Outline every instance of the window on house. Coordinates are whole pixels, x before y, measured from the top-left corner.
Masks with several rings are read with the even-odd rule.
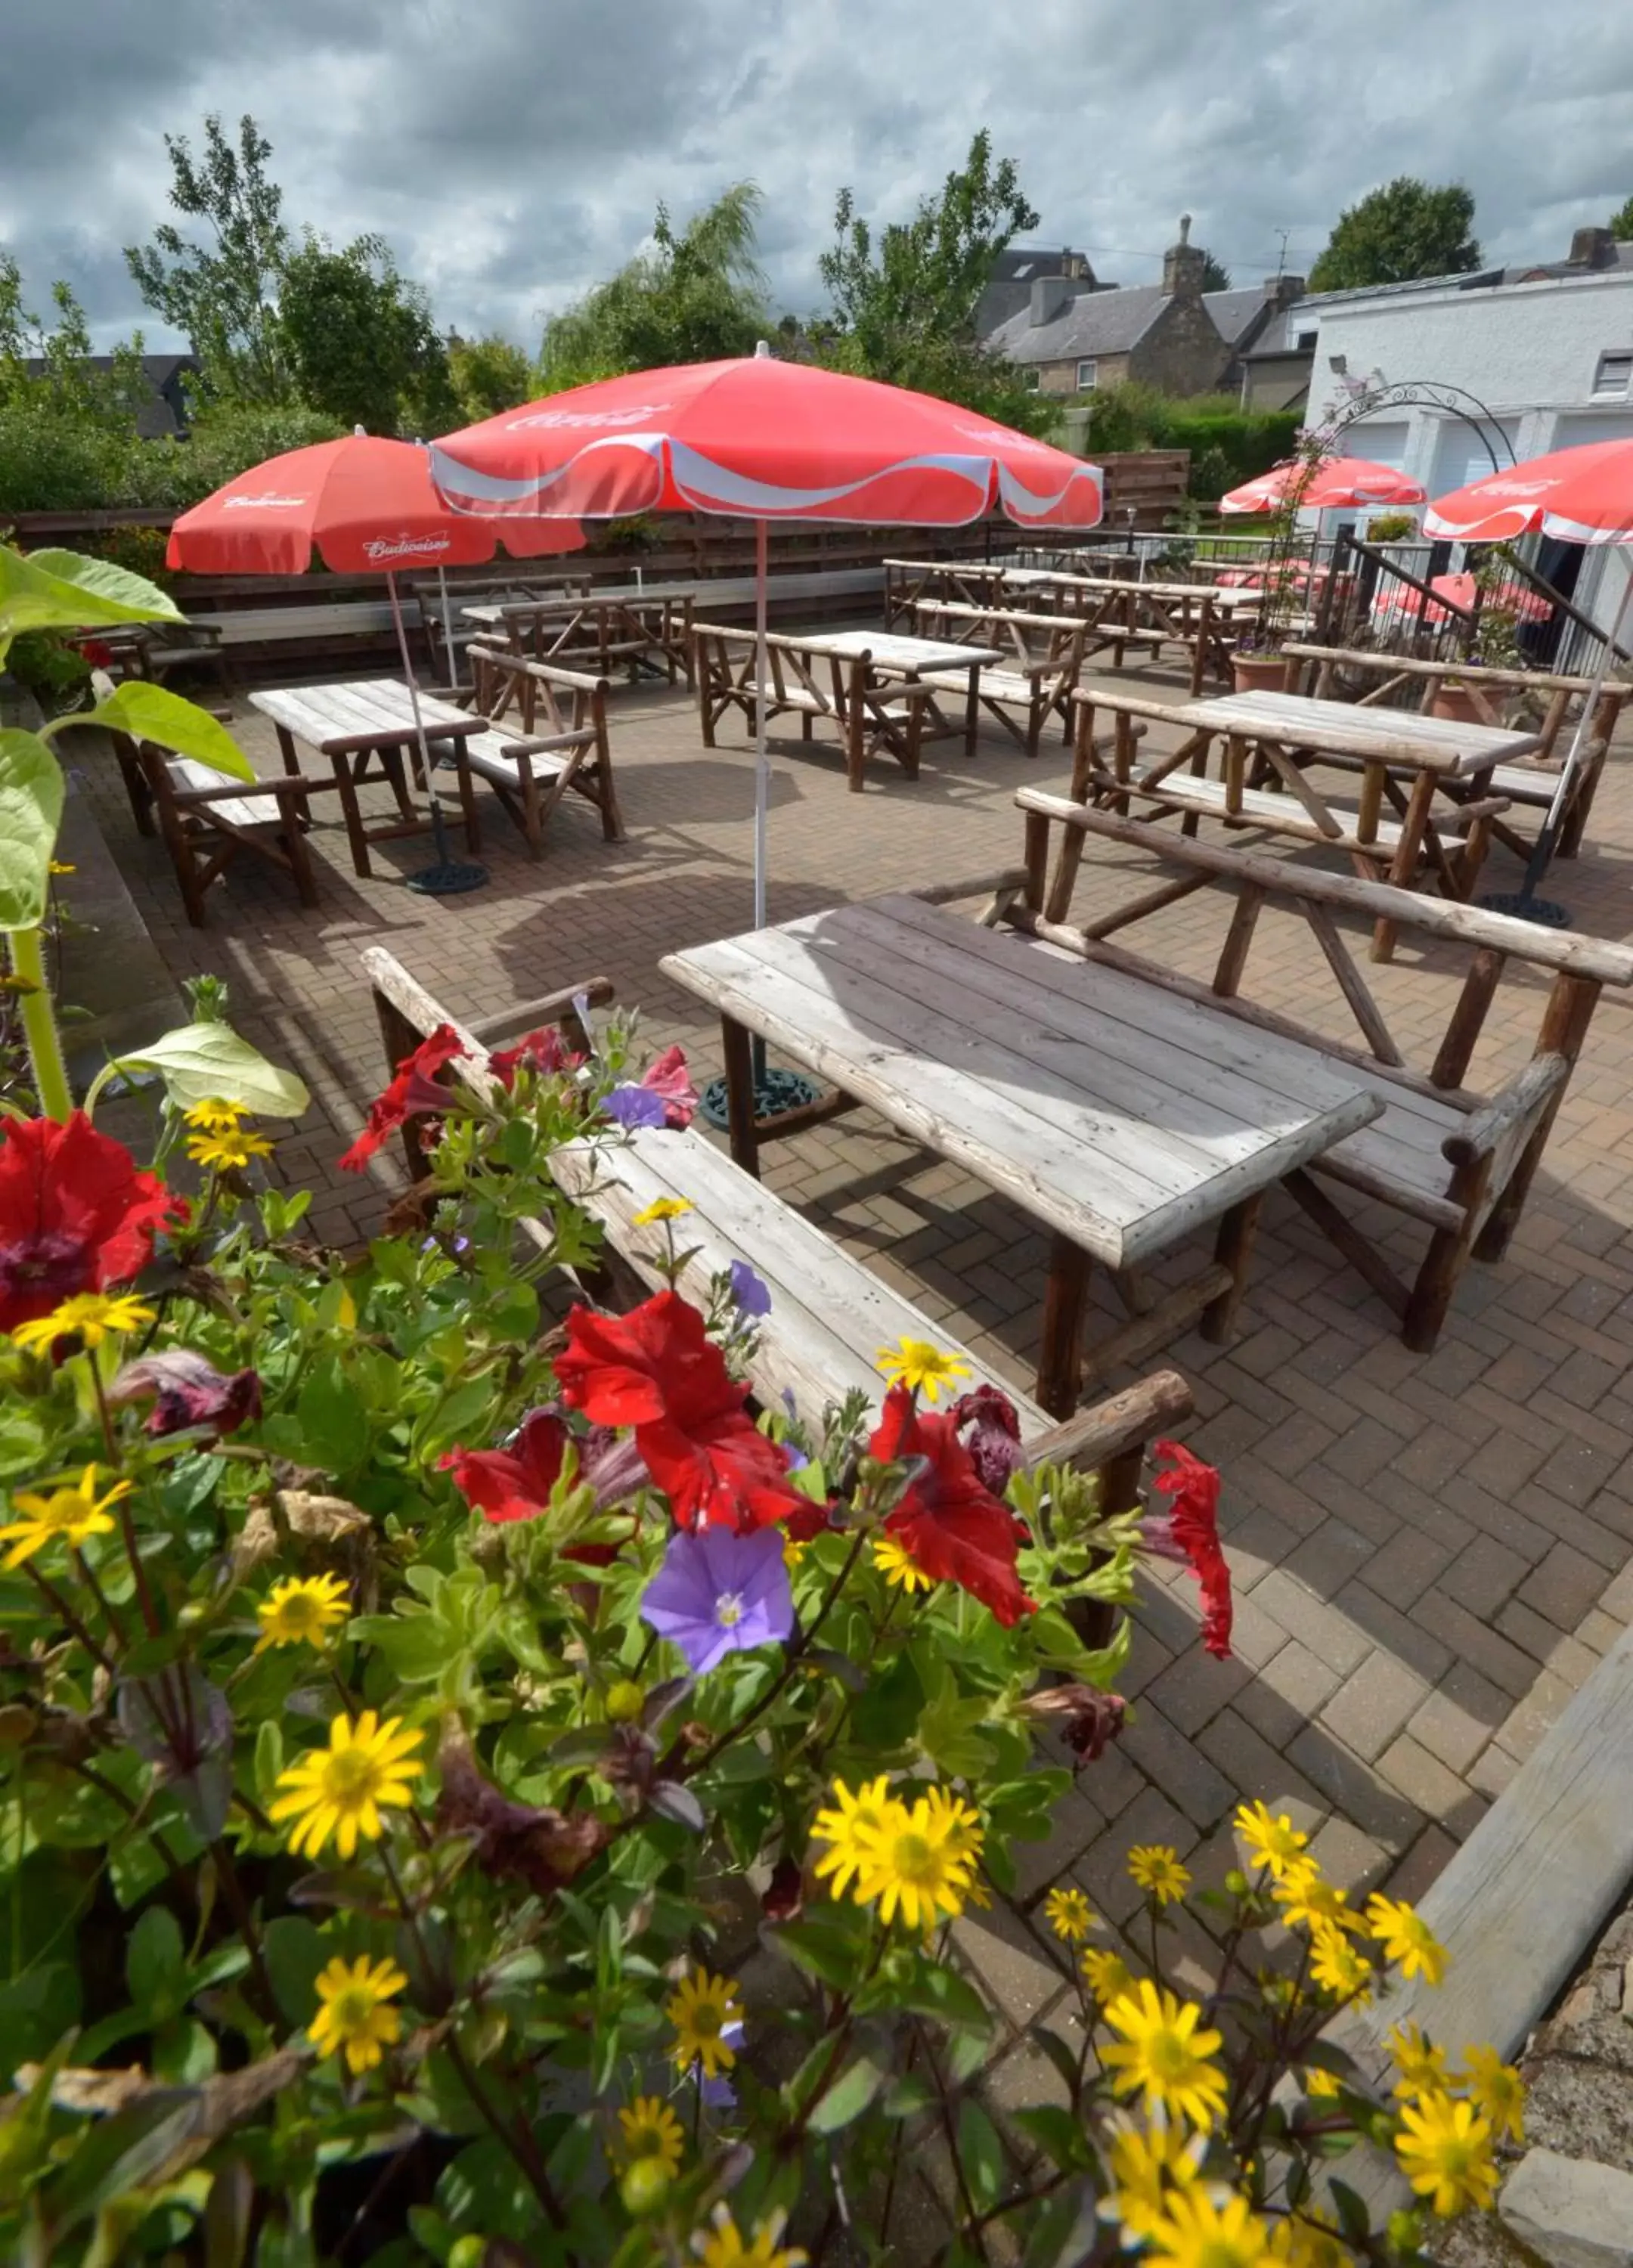
[[[1029,392],[1039,391],[1041,387],[1041,372],[1035,366],[1023,371],[1023,389]]]
[[[1318,332],[1313,329],[1298,331],[1296,338],[1296,350],[1300,351],[1313,351],[1317,344]]]
[[[1079,391],[1093,390],[1097,384],[1097,364],[1095,358],[1085,358],[1078,361],[1077,367],[1077,387]]]
[[[1602,352],[1599,359],[1593,392],[1597,395],[1626,394],[1633,379],[1633,350],[1622,350]]]

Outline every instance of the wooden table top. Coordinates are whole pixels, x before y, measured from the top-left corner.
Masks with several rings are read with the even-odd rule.
[[[916,674],[951,670],[997,663],[1006,659],[1003,650],[864,630],[798,634],[794,642],[808,652],[849,659],[868,653],[875,666],[908,671]]]
[[[1168,1248],[1189,1227],[1210,1221],[1375,1120],[1384,1104],[1351,1073],[1303,1048],[1113,968],[1069,961],[910,896],[891,895],[665,956],[664,972],[786,1056],[872,1106],[903,1132],[975,1174],[1109,1266],[1125,1269]]]
[[[251,705],[323,754],[331,755],[407,744],[416,738],[416,723],[407,681],[387,678],[268,689],[250,694]],[[419,718],[428,736],[441,739],[466,736],[485,730],[488,720],[423,690],[418,695]]]
[[[1376,759],[1394,764],[1454,774],[1470,773],[1527,755],[1541,746],[1541,733],[1468,723],[1409,711],[1368,710],[1353,703],[1280,692],[1246,692],[1214,698],[1188,701],[1174,712],[1178,723],[1242,736],[1277,739],[1303,747]]]

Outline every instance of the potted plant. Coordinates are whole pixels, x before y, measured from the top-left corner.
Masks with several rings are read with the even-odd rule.
[[[1472,572],[1479,606],[1469,643],[1469,660],[1484,668],[1518,671],[1525,667],[1525,658],[1517,637],[1517,615],[1512,608],[1489,603],[1498,587],[1498,578],[1510,558],[1505,546],[1489,549]],[[1430,705],[1431,715],[1463,723],[1489,725],[1498,721],[1490,696],[1453,674],[1438,684]]]
[[[1232,658],[1237,692],[1287,690],[1290,662],[1283,649],[1293,625],[1293,616],[1306,587],[1306,565],[1298,548],[1298,524],[1303,499],[1332,446],[1332,437],[1323,429],[1306,429],[1300,436],[1289,481],[1270,524],[1270,539],[1265,563],[1262,605],[1257,623],[1247,633]]]

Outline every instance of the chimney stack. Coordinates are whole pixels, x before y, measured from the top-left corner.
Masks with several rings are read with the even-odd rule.
[[[1596,269],[1612,268],[1617,264],[1616,241],[1609,228],[1602,226],[1578,228],[1573,233],[1568,257],[1570,264]]]
[[[1273,307],[1284,308],[1304,296],[1306,289],[1306,280],[1304,276],[1282,273],[1264,280],[1262,290],[1264,299]]]
[[[1205,254],[1188,241],[1192,217],[1188,214],[1181,216],[1179,239],[1164,255],[1162,289],[1169,296],[1195,296],[1200,292],[1205,265]]]
[[[1041,328],[1053,321],[1063,311],[1074,295],[1070,278],[1061,276],[1037,278],[1031,285],[1029,328]]]

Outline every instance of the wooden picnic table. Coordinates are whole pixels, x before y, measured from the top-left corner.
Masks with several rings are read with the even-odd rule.
[[[275,725],[286,775],[301,777],[297,741],[304,742],[331,760],[356,873],[370,876],[369,844],[426,831],[431,820],[416,811],[405,776],[404,752],[410,751],[417,765],[417,731],[408,687],[404,681],[388,678],[277,688],[253,693],[249,702]],[[419,716],[428,740],[455,740],[487,731],[489,720],[423,691],[418,696]],[[359,785],[379,776],[393,788],[400,816],[397,822],[364,828],[357,792]],[[467,841],[476,847],[468,799],[464,806]],[[380,774],[369,771],[370,758],[379,757]]]
[[[1079,687],[1078,761],[1074,768],[1073,796],[1128,807],[1122,788],[1185,812],[1188,831],[1201,814],[1342,848],[1363,874],[1409,888],[1425,862],[1448,896],[1469,896],[1493,820],[1506,799],[1479,792],[1495,768],[1535,748],[1537,734],[1416,714],[1363,712],[1351,703],[1273,692],[1253,692],[1165,705],[1094,682]],[[1093,711],[1172,723],[1182,734],[1180,745],[1134,769],[1132,736],[1118,733],[1110,777],[1100,771],[1093,750]],[[1336,806],[1308,777],[1326,757],[1360,768],[1358,806]],[[1435,794],[1455,782],[1459,836],[1444,836],[1432,816]],[[1374,932],[1372,959],[1385,961],[1394,952],[1394,925],[1380,919]],[[1221,751],[1218,777],[1208,777],[1209,752],[1217,742]],[[1398,816],[1384,816],[1386,801]]]
[[[651,592],[591,590],[574,595],[467,607],[461,614],[483,633],[542,663],[573,667],[605,676],[616,662],[627,666],[632,682],[642,669],[666,675],[672,684],[680,671],[692,685],[692,595],[656,589]]]
[[[735,1162],[755,1174],[762,1144],[860,1101],[938,1154],[964,1166],[1054,1233],[1035,1397],[1057,1417],[1075,1408],[1083,1370],[1083,1312],[1092,1263],[1103,1263],[1147,1340],[1151,1325],[1178,1330],[1200,1315],[1206,1336],[1226,1336],[1241,1294],[1262,1199],[1269,1187],[1381,1115],[1381,1102],[1359,1079],[1260,1029],[1237,1031],[1151,984],[1097,964],[1070,964],[918,897],[891,895],[664,957],[663,971],[720,1012],[726,1066],[731,1144]],[[778,1120],[755,1119],[750,1033],[834,1084],[839,1095]],[[1156,1303],[1136,1273],[1194,1230],[1217,1222],[1213,1263]]]
[[[967,755],[975,754],[980,704],[981,668],[1003,662],[1003,650],[864,629],[799,634],[798,643],[808,652],[843,660],[865,655],[875,675],[919,685],[960,677],[967,689],[962,733]],[[932,695],[926,704],[931,725],[921,731],[921,739],[958,736],[960,727],[950,721]]]

